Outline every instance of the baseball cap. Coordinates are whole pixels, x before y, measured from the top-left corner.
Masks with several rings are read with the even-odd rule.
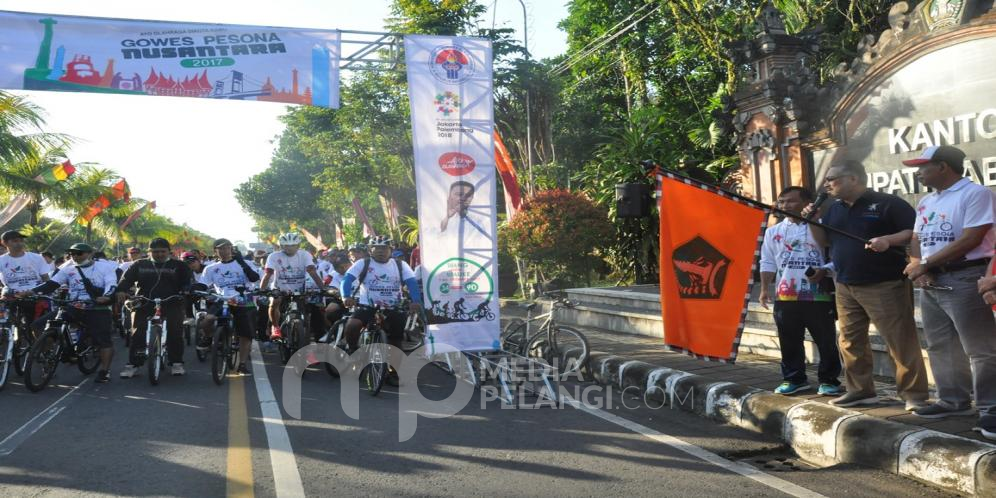
[[[213,242],[212,247],[217,248],[224,245],[232,245],[231,241],[225,238],[220,238],[218,239],[217,239]]]
[[[955,147],[946,145],[926,147],[920,157],[913,159],[902,161],[903,164],[909,166],[918,166],[932,162],[943,162],[955,168],[961,167],[966,156],[964,152]]]
[[[73,253],[90,253],[94,252],[93,247],[85,243],[74,243],[69,247],[68,252]]]
[[[0,241],[6,242],[12,239],[19,238],[25,238],[25,236],[19,232],[15,230],[9,230],[0,235]]]
[[[186,261],[194,261],[199,259],[198,255],[192,252],[188,251],[181,253],[181,260]]]

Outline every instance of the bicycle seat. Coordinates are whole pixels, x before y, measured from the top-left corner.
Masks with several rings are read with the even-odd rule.
[[[527,311],[531,311],[535,309],[537,306],[539,304],[534,302],[525,306],[525,308]]]

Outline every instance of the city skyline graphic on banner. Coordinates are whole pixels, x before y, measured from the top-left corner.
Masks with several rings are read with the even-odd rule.
[[[298,68],[290,67],[290,81],[280,79],[264,69],[271,69],[279,59],[271,57],[265,64],[250,64],[251,69],[258,70],[260,74],[253,74],[237,64],[239,56],[287,55],[288,47],[280,37],[286,35],[273,29],[260,27],[254,32],[235,33],[222,26],[203,25],[191,30],[159,34],[153,31],[149,37],[121,40],[121,61],[114,57],[108,57],[101,71],[90,50],[76,47],[71,42],[59,42],[58,25],[62,17],[38,14],[38,30],[44,30],[34,66],[23,70],[23,89],[41,90],[245,100],[310,105],[329,107],[331,53],[328,48],[315,43],[311,49],[310,85],[301,85]],[[69,18],[70,21],[88,18]],[[239,26],[245,30],[253,27]]]

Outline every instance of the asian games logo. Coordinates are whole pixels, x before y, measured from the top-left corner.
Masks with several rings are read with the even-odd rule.
[[[441,114],[444,118],[448,118],[460,109],[461,103],[459,95],[450,91],[443,91],[436,94],[433,104],[436,108],[437,113]]]
[[[474,75],[476,69],[473,61],[462,49],[452,46],[440,46],[432,51],[429,61],[429,65],[430,71],[436,79],[442,82],[452,84],[460,84]]]

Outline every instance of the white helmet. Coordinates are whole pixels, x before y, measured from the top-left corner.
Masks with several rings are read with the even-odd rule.
[[[279,238],[279,246],[291,246],[300,245],[302,242],[300,235],[294,232],[287,232],[289,233],[282,234]]]

